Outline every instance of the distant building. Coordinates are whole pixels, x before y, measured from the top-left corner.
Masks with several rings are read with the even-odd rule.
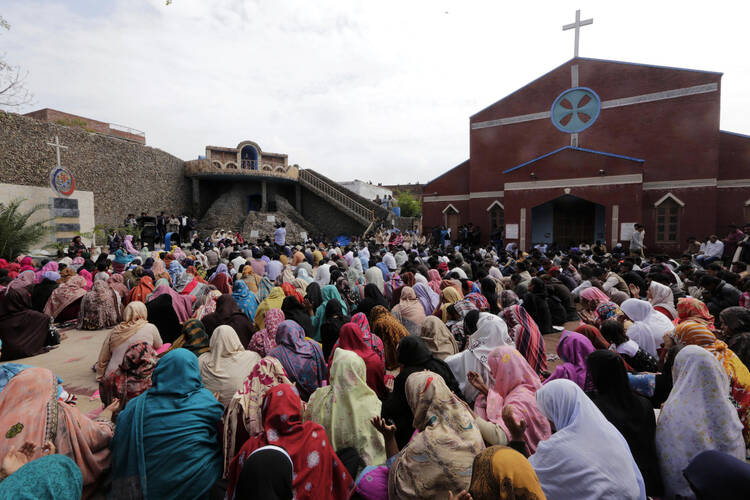
[[[391,190],[395,193],[408,192],[415,196],[415,198],[420,199],[423,192],[424,184],[416,183],[407,183],[409,184],[385,185],[383,187],[387,188]]]
[[[386,186],[376,185],[356,179],[352,181],[340,182],[338,184],[363,197],[369,200],[374,200],[378,195],[381,199],[386,195],[393,196],[393,191]]]
[[[142,144],[146,143],[145,132],[120,125],[108,123],[48,108],[44,108],[39,110],[28,113],[24,115],[38,120],[59,125],[74,127],[80,128],[90,132],[123,139],[136,142]]]

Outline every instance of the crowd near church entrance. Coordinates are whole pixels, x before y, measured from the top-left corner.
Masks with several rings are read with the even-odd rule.
[[[588,242],[605,239],[605,206],[571,195],[564,195],[532,208],[531,215],[532,243],[554,243],[568,247],[576,246],[582,242]]]

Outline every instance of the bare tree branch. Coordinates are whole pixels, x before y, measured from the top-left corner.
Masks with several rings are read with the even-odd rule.
[[[25,85],[28,72],[23,72],[19,66],[14,66],[6,62],[4,54],[0,56],[0,107],[7,108],[13,108],[23,106],[29,104],[33,101],[33,96]],[[10,30],[10,24],[0,15],[0,28]]]

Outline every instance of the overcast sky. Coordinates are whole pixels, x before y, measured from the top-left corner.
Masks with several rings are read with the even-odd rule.
[[[595,24],[581,29],[581,56],[723,72],[721,127],[733,131],[750,134],[749,2],[634,1],[622,2],[581,1],[359,0],[176,0],[168,7],[163,0],[1,0],[0,13],[11,25],[11,31],[0,33],[0,48],[9,62],[25,67],[35,103],[21,111],[49,107],[145,131],[148,144],[187,160],[198,157],[208,144],[232,147],[245,138],[256,141],[264,151],[288,153],[290,163],[317,170],[337,180],[360,179],[386,183],[428,181],[468,157],[469,116],[573,57],[573,33],[560,28],[573,20],[576,7]],[[551,103],[536,103],[530,111],[547,108]]]

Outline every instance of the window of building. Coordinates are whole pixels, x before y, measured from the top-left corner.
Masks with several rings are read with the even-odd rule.
[[[656,241],[669,243],[678,242],[679,214],[681,205],[672,198],[668,197],[663,200],[656,208]]]

